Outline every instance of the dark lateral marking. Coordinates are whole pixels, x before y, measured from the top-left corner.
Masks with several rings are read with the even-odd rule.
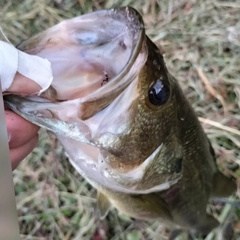
[[[175,170],[177,173],[180,173],[182,169],[182,158],[179,158],[174,161],[176,161]]]

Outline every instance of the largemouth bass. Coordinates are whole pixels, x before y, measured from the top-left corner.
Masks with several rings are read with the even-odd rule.
[[[158,47],[145,35],[144,24],[141,16],[134,8],[126,7],[99,11],[64,21],[33,37],[18,46],[20,50],[48,59],[52,63],[53,81],[49,89],[39,95],[24,97],[10,95],[5,99],[12,110],[34,123],[55,133],[65,149],[70,161],[77,171],[98,190],[98,206],[102,217],[106,216],[110,207],[114,206],[121,212],[131,217],[146,220],[159,220],[174,224],[183,228],[206,234],[219,224],[217,220],[208,214],[206,210],[210,198],[227,196],[235,191],[235,183],[221,174],[217,168],[213,149],[196,116],[175,78],[168,71]]]

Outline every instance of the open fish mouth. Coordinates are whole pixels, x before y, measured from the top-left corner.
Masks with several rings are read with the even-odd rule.
[[[132,81],[135,77],[139,68],[145,61],[145,56],[139,53],[144,50],[143,42],[144,40],[144,27],[142,19],[138,13],[130,7],[116,9],[104,10],[88,14],[68,20],[66,20],[51,28],[22,43],[17,47],[22,51],[48,59],[51,63],[53,72],[53,81],[50,88],[40,96],[53,101],[64,101],[78,99],[80,109],[79,116],[82,119],[86,119],[92,116],[112,102]]]
[[[53,74],[53,81],[50,87],[40,95],[29,96],[24,98],[12,95],[6,96],[5,100],[13,110],[28,120],[57,134],[86,143],[91,143],[93,138],[100,135],[105,131],[112,132],[119,134],[125,131],[133,118],[133,104],[138,97],[138,75],[147,58],[146,40],[143,21],[140,14],[132,8],[126,7],[116,9],[102,10],[64,21],[21,43],[18,47],[22,51],[48,59],[51,63]],[[112,126],[111,130],[106,130],[110,125]]]

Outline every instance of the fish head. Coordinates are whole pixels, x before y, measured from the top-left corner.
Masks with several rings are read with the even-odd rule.
[[[177,143],[174,155],[181,155],[181,148],[175,136],[177,132],[176,108],[179,103],[174,94],[178,86],[176,82],[166,69],[162,54],[146,35],[143,21],[141,15],[134,9],[130,7],[121,8],[99,11],[64,21],[18,45],[19,49],[30,54],[37,55],[50,61],[53,73],[53,81],[50,88],[40,94],[22,98],[18,96],[8,96],[6,100],[12,109],[30,121],[55,133],[59,138],[76,168],[87,178],[111,188],[123,191],[149,192],[157,189],[161,190],[176,182],[179,177],[179,163],[172,163],[159,156],[164,154],[164,150],[169,146],[168,142]],[[153,164],[158,164],[158,171],[163,174],[153,181],[155,175],[151,176],[152,181],[142,180]],[[158,163],[158,158],[163,159]]]

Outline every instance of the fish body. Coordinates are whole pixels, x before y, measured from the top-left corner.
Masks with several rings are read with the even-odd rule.
[[[153,219],[172,223],[180,227],[206,234],[219,224],[206,210],[210,197],[228,196],[235,191],[235,184],[220,173],[217,167],[213,149],[196,116],[175,78],[168,72],[162,55],[157,47],[145,34],[143,19],[134,8],[126,7],[95,12],[62,22],[24,42],[17,47],[21,50],[48,59],[52,65],[54,79],[51,87],[39,96],[7,96],[5,100],[14,111],[30,121],[55,133],[65,149],[70,161],[78,172],[98,190],[98,204],[102,218],[106,215],[110,207],[114,206],[121,212],[135,218],[147,220]]]

